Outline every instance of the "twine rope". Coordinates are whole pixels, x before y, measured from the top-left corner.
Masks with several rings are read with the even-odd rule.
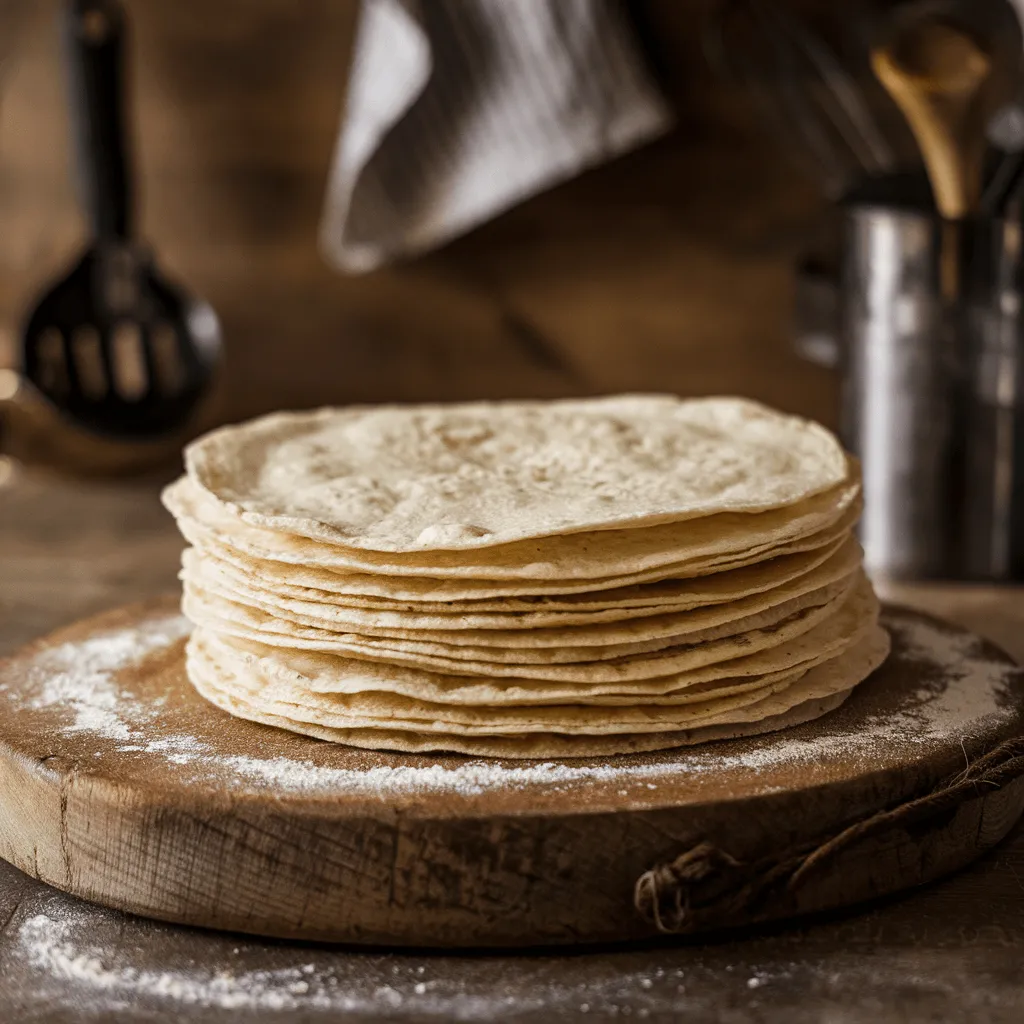
[[[642,874],[635,885],[634,902],[639,913],[662,933],[677,934],[694,930],[704,921],[723,923],[739,915],[755,913],[774,899],[790,899],[812,877],[857,843],[896,828],[912,827],[955,811],[961,804],[982,794],[986,787],[998,788],[1024,775],[1024,737],[1008,740],[981,757],[932,792],[863,818],[833,835],[797,845],[779,854],[744,863],[710,842],[700,842],[672,860],[658,864]]]

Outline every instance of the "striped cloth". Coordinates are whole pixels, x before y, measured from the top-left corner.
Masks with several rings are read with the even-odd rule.
[[[335,265],[348,272],[365,272],[393,259],[414,255],[443,243],[531,195],[668,130],[671,118],[647,71],[617,0],[363,0],[345,113],[332,164],[321,230],[322,249]]]

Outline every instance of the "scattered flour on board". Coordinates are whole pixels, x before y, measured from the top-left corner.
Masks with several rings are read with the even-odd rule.
[[[32,672],[27,684],[32,693],[27,706],[38,709],[62,704],[73,716],[65,727],[68,732],[87,731],[113,739],[127,739],[136,731],[124,715],[126,705],[131,708],[131,719],[156,712],[152,705],[147,709],[136,702],[132,707],[132,695],[116,685],[112,674],[141,657],[165,647],[187,635],[190,627],[181,617],[176,616],[150,622],[138,628],[97,635],[76,643],[67,643],[43,652],[34,658]]]
[[[767,736],[742,754],[724,755],[713,745],[674,752],[662,762],[621,758],[597,764],[543,762],[510,766],[489,760],[468,760],[452,768],[433,764],[337,768],[281,757],[224,756],[199,737],[182,733],[150,738],[146,725],[161,713],[159,701],[144,703],[115,683],[116,670],[185,636],[190,628],[184,617],[170,615],[134,629],[115,631],[43,652],[35,658],[24,697],[34,709],[62,704],[70,711],[67,731],[88,732],[118,743],[118,751],[159,756],[193,774],[229,774],[248,783],[293,793],[338,791],[373,797],[432,791],[470,796],[498,788],[555,787],[589,781],[653,787],[669,773],[683,776],[743,767],[755,771],[784,763],[821,762],[835,755],[869,756],[884,745],[920,743],[942,737],[967,740],[974,729],[1014,713],[1003,698],[1013,668],[980,655],[974,637],[923,619],[890,617],[887,623],[910,655],[934,666],[933,676],[895,715],[872,717],[855,728],[822,729],[812,740],[781,733]],[[970,674],[970,685],[956,685]]]

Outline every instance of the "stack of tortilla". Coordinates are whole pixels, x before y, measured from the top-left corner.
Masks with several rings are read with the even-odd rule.
[[[186,655],[190,681],[208,700],[237,716],[326,739],[367,748],[521,757],[588,756],[643,751],[774,730],[821,715],[837,706],[885,658],[889,645],[852,531],[860,510],[859,471],[832,434],[821,427],[741,399],[622,396],[589,400],[334,409],[274,415],[207,434],[186,450],[186,472],[163,496],[190,545],[183,557],[184,611],[196,625]]]

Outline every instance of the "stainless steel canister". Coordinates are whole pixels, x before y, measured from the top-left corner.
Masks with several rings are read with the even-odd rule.
[[[887,181],[880,196],[863,196],[846,204],[840,270],[835,276],[804,266],[797,275],[797,351],[814,362],[841,368],[843,375],[842,431],[846,445],[863,461],[865,508],[860,530],[868,568],[877,577],[1024,581],[1024,230],[1019,216],[951,225],[938,219],[918,191],[895,198]]]
[[[937,578],[958,576],[957,538],[960,531],[959,485],[962,433],[962,337],[960,308],[943,289],[943,264],[959,260],[958,238],[943,235],[944,225],[932,215],[914,208],[860,202],[847,207],[840,286],[838,335],[843,383],[842,434],[847,447],[862,460],[865,506],[860,529],[867,569],[874,574],[903,578]]]

